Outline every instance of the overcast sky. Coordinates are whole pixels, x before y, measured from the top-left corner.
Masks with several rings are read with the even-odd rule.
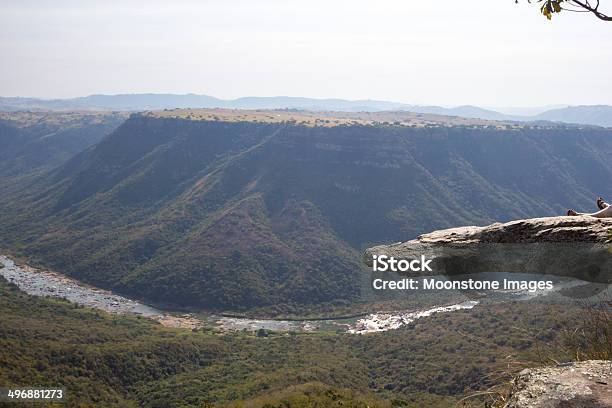
[[[323,0],[109,1],[3,1],[0,16],[0,96],[21,96],[59,98],[101,93],[200,93],[225,98],[280,95],[358,99],[380,99],[419,104],[506,106],[531,106],[555,104],[612,104],[612,23],[601,22],[588,14],[565,13],[549,22],[539,14],[538,6],[512,0],[367,0]],[[612,10],[612,0],[601,0],[603,5]]]

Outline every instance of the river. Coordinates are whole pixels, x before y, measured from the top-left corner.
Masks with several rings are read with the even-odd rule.
[[[255,319],[239,317],[226,317],[214,314],[201,313],[195,314],[180,314],[155,308],[139,302],[81,282],[56,272],[39,269],[26,265],[18,265],[9,257],[0,255],[0,275],[10,282],[16,285],[23,291],[34,296],[45,296],[61,298],[80,305],[105,311],[109,313],[141,316],[155,320],[165,326],[191,329],[203,327],[210,327],[221,332],[240,331],[240,330],[253,331],[260,330],[309,332],[320,331],[338,331],[353,334],[364,334],[397,329],[414,321],[440,313],[450,313],[460,310],[471,309],[480,304],[478,300],[467,300],[458,304],[443,305],[421,310],[408,310],[374,313],[358,318],[344,318],[324,320],[289,320]],[[516,293],[518,300],[526,294]]]

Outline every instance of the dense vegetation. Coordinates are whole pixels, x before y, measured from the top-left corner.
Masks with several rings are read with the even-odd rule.
[[[0,182],[7,177],[23,175],[35,171],[47,170],[64,162],[77,153],[96,143],[114,130],[126,119],[126,115],[121,113],[113,113],[45,112],[21,112],[8,114],[0,112],[0,170]]]
[[[0,383],[6,386],[64,386],[68,389],[69,406],[175,407],[230,406],[270,407],[338,406],[361,407],[369,406],[450,407],[464,395],[497,384],[503,373],[523,367],[566,358],[573,350],[562,350],[564,327],[581,328],[584,310],[577,306],[520,302],[496,305],[424,319],[399,330],[372,335],[272,333],[263,338],[249,332],[221,335],[205,331],[193,331],[164,328],[146,319],[115,316],[76,306],[64,301],[31,297],[21,292],[12,285],[0,281]]]
[[[0,243],[5,250],[103,287],[157,302],[209,308],[242,309],[288,304],[305,306],[358,300],[362,273],[359,251],[369,244],[405,240],[432,229],[562,213],[566,207],[591,208],[596,195],[612,195],[609,181],[612,177],[612,131],[600,129],[530,128],[447,127],[361,126],[308,127],[277,123],[204,121],[156,118],[134,115],[109,136],[47,174],[0,197]]]

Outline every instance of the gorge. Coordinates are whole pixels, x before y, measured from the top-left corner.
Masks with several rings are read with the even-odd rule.
[[[332,112],[321,122],[293,111],[218,111],[207,115],[206,111],[177,110],[134,114],[115,131],[58,166],[25,183],[12,182],[0,199],[0,236],[4,252],[25,256],[35,264],[60,271],[94,285],[155,303],[202,308],[244,310],[255,307],[304,307],[357,301],[361,295],[360,277],[366,272],[359,255],[363,249],[379,243],[404,241],[435,229],[564,213],[565,207],[588,208],[598,195],[612,196],[608,181],[612,176],[612,166],[606,158],[612,154],[612,131],[606,129],[556,126],[504,126],[491,122],[445,122],[442,116],[426,122],[402,112],[394,122],[392,113],[345,116],[337,125]]]

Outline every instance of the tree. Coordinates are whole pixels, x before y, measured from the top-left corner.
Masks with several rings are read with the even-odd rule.
[[[543,3],[540,9],[542,13],[548,20],[552,19],[553,14],[563,12],[561,11],[574,12],[580,12],[591,13],[601,20],[606,21],[612,21],[612,17],[599,11],[600,1],[596,0],[596,4],[592,4],[590,0],[534,0],[538,3]],[[518,4],[518,0],[514,1]],[[531,0],[527,0],[529,1],[531,4]]]

